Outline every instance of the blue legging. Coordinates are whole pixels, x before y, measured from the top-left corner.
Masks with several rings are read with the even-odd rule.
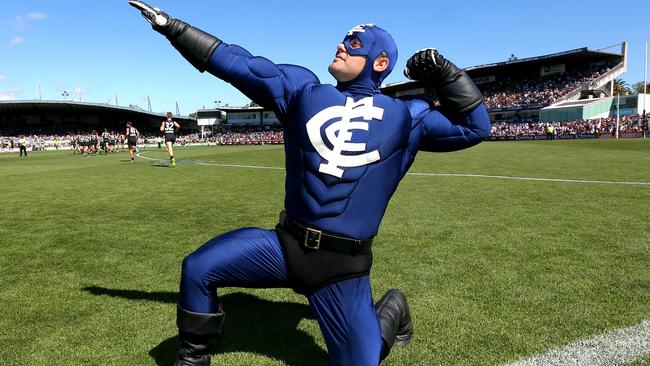
[[[203,313],[212,313],[216,311],[218,302],[216,290],[220,287],[281,288],[289,287],[284,257],[276,232],[257,228],[242,228],[224,234],[210,240],[184,259],[180,288],[180,306],[187,310]],[[377,366],[380,361],[380,354],[385,354],[378,321],[372,298],[369,275],[338,282],[327,286],[307,298],[317,318],[328,349],[330,365]]]

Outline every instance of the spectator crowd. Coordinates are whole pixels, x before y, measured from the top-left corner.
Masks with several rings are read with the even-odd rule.
[[[502,79],[497,81],[478,85],[483,93],[486,106],[490,109],[505,109],[522,106],[546,106],[550,105],[571,92],[584,83],[595,80],[609,70],[609,66],[592,66],[592,67],[565,73],[542,76],[538,75],[534,76],[522,76]]]
[[[204,143],[218,145],[248,145],[277,144],[283,144],[284,142],[283,134],[281,129],[270,129],[254,128],[252,129],[241,129],[218,132],[215,133],[210,136],[201,137],[201,135],[197,133],[179,137],[179,139],[184,140],[188,143]]]
[[[554,133],[557,137],[568,138],[614,136],[616,132],[616,117],[556,122],[540,122],[532,120],[518,120],[503,122],[493,122],[491,138],[496,139],[506,138],[511,139],[537,137],[545,136],[549,125],[553,126]],[[18,151],[19,139],[24,138],[29,151],[35,151],[47,149],[67,149],[82,146],[90,141],[97,141],[98,137],[94,131],[48,134],[27,132],[10,134],[0,130],[0,152]],[[251,145],[284,144],[283,132],[280,128],[272,129],[255,128],[223,131],[202,137],[200,133],[194,133],[177,136],[177,143],[183,146],[187,144],[227,145]],[[632,133],[639,134],[643,132],[642,115],[635,114],[619,117],[619,134]],[[140,137],[139,143],[149,145],[163,141],[158,134],[146,134]],[[121,133],[110,131],[111,137],[115,139],[119,146],[125,138]]]
[[[49,134],[38,131],[0,131],[0,152],[17,151],[20,139],[25,139],[27,147],[30,151],[35,151],[49,149],[63,149],[76,148],[91,143],[98,144],[101,139],[96,131],[58,132]],[[187,144],[232,145],[245,145],[284,144],[282,129],[274,129],[252,128],[218,132],[211,135],[202,136],[198,133],[185,134],[177,136],[177,144],[183,146]],[[160,134],[146,133],[140,136],[139,144],[156,144],[162,141]],[[109,131],[112,140],[116,141],[119,146],[125,139],[123,132]]]
[[[515,138],[537,136],[546,136],[548,125],[552,125],[554,134],[559,137],[572,138],[581,137],[584,135],[603,136],[614,136],[616,132],[616,117],[593,119],[556,122],[538,122],[530,120],[502,122],[493,123],[491,138]],[[620,116],[619,121],[619,135],[622,133],[643,133],[642,116],[635,113],[635,115]]]

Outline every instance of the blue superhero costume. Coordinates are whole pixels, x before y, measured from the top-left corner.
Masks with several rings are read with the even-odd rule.
[[[390,73],[397,58],[397,49],[390,35],[378,26],[362,25],[349,30],[343,41],[349,55],[366,57],[365,68],[355,79],[336,85],[322,84],[312,72],[300,66],[275,64],[262,57],[255,57],[239,46],[225,43],[204,33],[198,35],[204,45],[199,52],[187,50],[178,39],[178,31],[163,32],[180,52],[201,71],[205,70],[230,83],[260,105],[273,110],[284,128],[286,171],[285,194],[285,214],[276,230],[243,228],[215,237],[184,259],[181,276],[178,325],[182,343],[179,359],[188,359],[206,352],[200,339],[215,335],[223,322],[223,310],[217,296],[217,288],[231,286],[260,288],[291,287],[306,295],[318,321],[328,348],[331,365],[378,365],[387,354],[394,341],[386,336],[372,297],[369,275],[372,253],[346,253],[324,254],[326,264],[316,268],[337,267],[337,258],[365,258],[360,269],[333,273],[308,284],[296,284],[301,274],[290,262],[306,260],[315,253],[328,251],[311,249],[319,246],[320,233],[339,239],[337,243],[369,243],[376,234],[390,198],[419,151],[454,151],[475,145],[488,136],[491,125],[485,108],[479,99],[468,111],[456,115],[453,120],[422,99],[396,99],[380,94],[381,81]],[[381,73],[373,71],[373,62],[381,53],[390,60],[389,67]],[[303,229],[304,237],[296,237],[295,231],[283,229],[290,222]],[[354,37],[359,39],[363,47],[354,49],[349,44]],[[288,246],[301,247],[296,256],[288,254]]]

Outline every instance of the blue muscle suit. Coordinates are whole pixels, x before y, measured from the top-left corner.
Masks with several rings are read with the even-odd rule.
[[[259,288],[288,287],[306,295],[319,323],[328,349],[331,365],[378,365],[396,340],[392,338],[405,321],[397,312],[382,319],[382,309],[393,304],[389,301],[375,305],[372,297],[369,274],[372,257],[369,245],[376,234],[390,198],[420,150],[442,152],[463,149],[477,144],[489,135],[490,121],[479,96],[468,105],[448,113],[432,107],[426,100],[392,98],[381,94],[379,90],[382,81],[390,72],[397,58],[397,49],[391,36],[381,28],[371,25],[357,26],[347,33],[343,42],[349,55],[366,57],[365,67],[355,79],[334,85],[324,84],[308,69],[293,65],[275,64],[263,57],[256,57],[237,45],[227,44],[180,21],[193,32],[198,32],[191,44],[204,44],[197,51],[188,49],[185,30],[162,31],[149,11],[131,1],[152,23],[155,29],[164,34],[181,53],[198,68],[230,83],[258,104],[274,111],[284,130],[286,168],[285,205],[280,224],[275,229],[243,228],[226,233],[207,242],[183,261],[177,322],[182,345],[177,365],[209,365],[209,354],[217,343],[204,345],[206,339],[220,335],[224,313],[217,296],[217,288],[230,286]],[[426,65],[443,59],[434,50],[421,60],[410,65],[426,76]],[[391,63],[385,71],[375,72],[372,61],[380,56],[387,57]],[[324,275],[305,280],[301,266],[303,262]],[[359,40],[363,47],[354,48],[349,44],[352,39]],[[337,245],[329,252],[326,238]],[[162,15],[175,22],[164,13],[154,10],[155,15]],[[402,339],[407,343],[412,331]],[[386,328],[392,328],[392,334],[386,335]],[[394,320],[395,326],[383,325]]]

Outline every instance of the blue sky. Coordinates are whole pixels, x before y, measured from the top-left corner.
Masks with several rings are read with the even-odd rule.
[[[150,0],[151,4],[230,43],[241,45],[256,55],[267,57],[274,62],[297,64],[312,69],[324,83],[335,83],[327,71],[336,47],[348,29],[360,23],[374,23],[388,30],[396,41],[400,54],[395,70],[385,81],[389,83],[405,80],[401,72],[409,56],[420,48],[433,47],[461,67],[504,61],[513,53],[520,59],[583,47],[599,49],[625,41],[630,45],[628,71],[622,78],[631,84],[643,80],[644,46],[650,39],[650,0],[629,0],[619,5],[610,1],[509,1],[473,1],[463,0],[439,2],[434,0],[386,1],[266,1]],[[158,35],[126,0],[21,0],[3,2],[0,18],[0,100],[27,100],[36,98],[39,87],[42,99],[62,101],[64,90],[71,95],[79,88],[83,102],[114,103],[115,94],[120,105],[134,104],[147,108],[146,96],[150,97],[154,112],[174,111],[177,102],[183,115],[204,107],[212,108],[217,100],[235,107],[250,101],[230,85],[206,73],[201,74],[185,61],[162,36]]]

